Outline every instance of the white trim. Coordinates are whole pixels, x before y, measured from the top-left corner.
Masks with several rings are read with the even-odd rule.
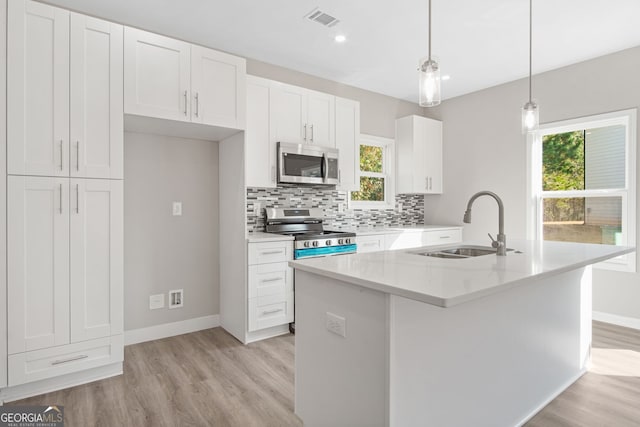
[[[617,315],[604,312],[593,311],[593,320],[629,328],[640,330],[640,319],[636,318]]]
[[[39,395],[104,379],[123,374],[123,363],[119,362],[108,365],[81,371],[33,382],[5,388],[0,391],[0,402],[4,403]]]
[[[219,314],[202,317],[175,322],[156,325],[149,327],[130,330],[124,332],[124,339],[125,346],[143,342],[166,338],[220,326]]]
[[[385,198],[384,202],[367,201],[351,201],[351,192],[348,192],[348,199],[349,209],[395,209],[395,169],[395,154],[394,139],[364,134],[360,134],[358,146],[356,162],[357,180],[359,186],[361,176],[381,177],[385,179]],[[383,173],[363,172],[360,171],[360,164],[359,147],[362,145],[375,146],[383,148]]]
[[[244,344],[247,344],[265,339],[283,335],[289,334],[289,325],[285,323],[284,325],[280,325],[261,330],[249,332],[246,333],[246,339]]]

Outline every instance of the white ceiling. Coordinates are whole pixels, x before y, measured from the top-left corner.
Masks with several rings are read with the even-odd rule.
[[[427,0],[268,0],[44,0],[55,5],[197,43],[409,101],[417,102],[417,64],[427,51]],[[528,72],[528,0],[432,0],[433,17],[432,48],[441,65],[442,74],[452,78],[443,84],[443,98],[449,98],[525,77]],[[640,45],[640,0],[534,0],[534,41],[533,52],[534,74],[624,49]],[[316,6],[341,20],[334,28],[327,28],[302,18]],[[337,45],[332,39],[338,32],[347,35],[347,43]]]

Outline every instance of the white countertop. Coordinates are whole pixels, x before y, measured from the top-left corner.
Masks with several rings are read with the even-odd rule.
[[[263,242],[286,241],[291,241],[294,239],[293,236],[284,235],[272,233],[260,232],[251,232],[247,234],[247,242],[252,243]]]
[[[429,251],[438,250],[436,246],[430,247],[314,258],[288,262],[293,268],[325,276],[357,285],[443,307],[453,306],[544,277],[569,271],[634,251],[636,248],[606,245],[516,240],[508,242],[508,247],[523,253],[509,252],[507,256],[488,255],[463,259],[443,259],[412,254],[419,250]],[[486,242],[465,242],[464,244],[487,246]]]

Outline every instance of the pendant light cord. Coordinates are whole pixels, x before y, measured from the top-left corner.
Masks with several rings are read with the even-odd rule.
[[[529,4],[530,8],[529,13],[529,102],[532,103],[532,0],[529,0]]]
[[[431,0],[429,0],[428,5],[428,55],[428,59],[430,62],[431,58],[431,31],[432,27],[431,22]]]

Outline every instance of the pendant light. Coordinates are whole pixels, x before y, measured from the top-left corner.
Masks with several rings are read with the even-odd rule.
[[[529,74],[529,99],[527,103],[525,103],[522,109],[522,132],[525,134],[537,129],[539,124],[539,107],[532,99],[532,0],[529,0]]]
[[[441,100],[440,84],[441,82],[439,64],[431,56],[431,31],[432,27],[431,20],[431,0],[428,1],[429,8],[428,33],[428,56],[425,60],[421,60],[418,71],[419,71],[419,105],[423,107],[431,107],[439,105]]]

